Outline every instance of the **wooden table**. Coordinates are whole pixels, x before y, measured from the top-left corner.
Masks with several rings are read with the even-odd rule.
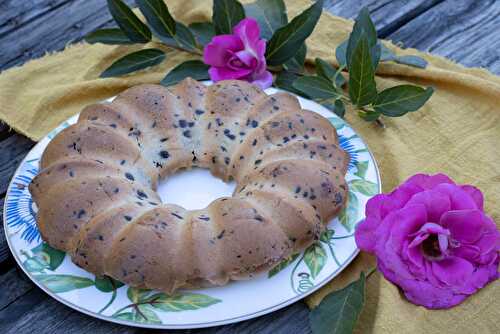
[[[496,0],[326,0],[325,9],[337,15],[353,18],[362,6],[369,6],[381,38],[389,39],[404,45],[448,57],[467,66],[484,67],[500,75],[500,1]],[[97,28],[113,25],[104,0],[0,0],[0,71],[22,64],[30,59],[40,57],[48,51],[62,50],[66,44],[79,41],[86,34]],[[15,264],[6,243],[3,226],[0,227],[0,333],[115,333],[139,333],[145,330],[108,323],[77,312],[51,298],[32,283]],[[181,333],[309,333],[308,310],[304,303],[298,302],[288,307],[256,319],[220,327],[187,331],[167,331]],[[5,125],[0,123],[0,224],[3,224],[1,212],[8,183],[18,165],[33,145],[32,141],[12,131]]]

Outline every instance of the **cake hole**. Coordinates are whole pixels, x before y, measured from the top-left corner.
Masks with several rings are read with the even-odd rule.
[[[157,191],[163,203],[174,204],[181,206],[188,210],[196,210],[205,208],[213,201],[221,197],[231,197],[236,187],[236,182],[233,181],[226,183],[220,179],[213,176],[208,169],[194,168],[190,170],[182,170],[167,178],[160,181]]]

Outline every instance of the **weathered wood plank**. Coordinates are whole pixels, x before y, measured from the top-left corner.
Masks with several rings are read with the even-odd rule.
[[[6,272],[0,275],[0,286],[3,287],[0,291],[0,310],[6,307],[10,304],[24,295],[29,291],[33,289],[35,286],[30,280],[22,271],[15,267],[12,268]]]
[[[1,141],[0,142],[0,194],[4,194],[6,191],[11,178],[22,160],[33,146],[34,142],[23,136],[18,134],[14,134]]]
[[[10,32],[32,20],[40,16],[69,1],[70,0],[54,0],[50,1],[44,0],[25,0],[21,1],[17,0],[7,0],[0,2],[0,37]]]
[[[384,38],[389,34],[401,26],[437,4],[445,0],[421,0],[417,1],[399,0],[330,0],[325,3],[325,9],[336,15],[349,18],[355,18],[359,12],[363,7],[367,7],[370,12],[377,29],[379,37]]]
[[[7,264],[8,260],[11,259],[12,256],[9,249],[6,239],[3,223],[4,198],[1,198],[0,201],[0,266],[5,271],[12,267],[8,265]],[[0,299],[0,305],[1,303],[1,297]],[[3,271],[1,270],[0,270],[1,273]]]
[[[9,136],[14,133],[11,130],[10,132],[10,127],[6,124],[0,121],[0,140],[2,140]]]
[[[435,6],[406,24],[387,37],[396,42],[401,42],[408,47],[412,47],[450,58],[467,66],[477,67],[479,66],[487,68],[494,73],[500,74],[500,1],[494,0],[448,0]]]
[[[47,52],[63,49],[68,42],[72,42],[80,40],[88,33],[110,21],[111,17],[107,9],[106,2],[101,0],[76,0],[63,2],[49,11],[28,21],[1,38],[0,45],[1,49],[10,51],[0,53],[0,69],[5,69],[22,63],[29,59],[40,57]],[[45,0],[46,5],[51,1]],[[132,0],[125,1],[131,3]]]

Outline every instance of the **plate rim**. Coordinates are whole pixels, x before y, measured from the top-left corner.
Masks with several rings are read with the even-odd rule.
[[[157,329],[189,329],[206,328],[230,324],[253,319],[276,311],[292,304],[308,296],[324,286],[346,268],[356,257],[360,251],[358,247],[348,258],[343,265],[338,268],[311,289],[303,293],[297,295],[280,303],[255,312],[236,317],[229,318],[209,322],[182,324],[160,324],[142,323],[126,321],[96,313],[81,307],[51,291],[34,277],[22,264],[23,262],[18,256],[11,243],[6,217],[7,210],[4,208],[3,213],[4,231],[9,249],[17,264],[32,282],[49,296],[66,306],[92,317],[102,320],[131,327]],[[365,140],[354,129],[347,121],[332,113],[327,119],[331,117],[339,119],[352,129],[366,148],[371,160],[374,164],[374,168],[378,183],[378,194],[382,193],[382,182],[379,168],[376,160],[371,150]],[[4,202],[4,206],[13,185],[14,178],[19,172],[21,168],[27,161],[30,153],[43,143],[50,133],[78,114],[76,114],[63,121],[33,146],[17,167],[9,183]],[[321,107],[326,108],[318,103],[312,100],[301,97],[301,98],[317,104]],[[282,91],[296,95],[281,89],[273,88],[278,91]]]

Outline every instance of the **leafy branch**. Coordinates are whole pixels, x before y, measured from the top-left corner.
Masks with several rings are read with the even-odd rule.
[[[306,40],[314,30],[322,12],[323,0],[317,1],[289,22],[284,0],[259,0],[243,6],[238,0],[214,0],[212,22],[194,22],[188,26],[174,19],[163,0],[135,0],[146,22],[142,22],[132,10],[121,0],[107,0],[109,10],[117,24],[117,28],[97,30],[86,36],[86,42],[116,45],[143,44],[153,41],[187,53],[202,56],[204,48],[216,34],[231,34],[234,26],[246,17],[253,17],[259,24],[262,38],[267,40],[265,56],[268,70],[275,74],[274,86],[317,101],[340,117],[344,117],[347,109],[354,109],[362,119],[382,125],[381,116],[398,117],[421,108],[433,93],[433,89],[410,85],[401,85],[378,91],[375,79],[375,73],[380,62],[391,61],[424,69],[428,62],[417,56],[398,56],[378,40],[375,27],[366,8],[359,13],[350,36],[336,48],[335,55],[340,67],[336,68],[321,58],[316,58],[313,73],[308,73],[304,67],[307,51]],[[169,55],[157,48],[146,48],[126,55],[114,62],[100,75],[104,78],[123,75],[161,64]],[[160,83],[166,86],[172,85],[189,76],[199,80],[209,79],[208,67],[200,58],[183,62],[171,70]]]
[[[292,72],[280,73],[275,83],[278,87],[294,91],[300,95],[313,99],[343,118],[345,114],[347,104],[356,110],[361,118],[369,122],[374,121],[381,125],[380,116],[398,117],[417,110],[421,108],[433,93],[433,88],[429,87],[425,88],[408,84],[401,85],[378,91],[375,79],[375,73],[380,61],[394,61],[399,63],[422,68],[427,64],[425,60],[416,56],[408,56],[398,57],[378,40],[375,27],[366,8],[359,13],[349,38],[338,46],[335,53],[339,68],[337,69],[322,59],[317,58],[315,62],[315,75]],[[343,76],[348,74],[348,80]],[[347,83],[347,89],[343,88]]]

